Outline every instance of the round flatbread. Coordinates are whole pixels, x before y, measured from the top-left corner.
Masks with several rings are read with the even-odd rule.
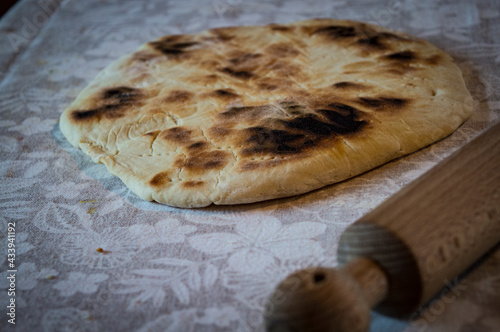
[[[217,28],[195,34],[167,36],[145,44],[136,51],[119,59],[101,72],[61,115],[60,128],[71,144],[80,148],[96,162],[102,163],[141,198],[180,207],[201,207],[213,204],[233,204],[253,202],[304,193],[354,176],[434,142],[452,133],[472,112],[472,100],[459,70],[450,56],[427,42],[409,35],[358,22],[323,19],[316,19],[281,25]]]

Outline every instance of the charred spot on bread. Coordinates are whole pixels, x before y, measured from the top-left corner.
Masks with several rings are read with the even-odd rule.
[[[313,114],[309,114],[304,116],[296,118],[292,120],[284,121],[283,122],[287,128],[297,129],[301,132],[304,132],[312,136],[326,136],[332,133],[333,127],[329,124],[321,120],[317,115]]]
[[[111,88],[104,90],[102,94],[102,98],[107,100],[112,99],[117,101],[122,104],[136,100],[137,98],[141,96],[141,92],[134,88],[122,86],[118,87]]]
[[[232,89],[218,89],[214,91],[211,94],[212,96],[228,99],[234,98],[239,96],[239,95],[233,92]]]
[[[172,102],[170,103],[177,102],[184,102],[192,98],[193,97],[193,93],[188,91],[182,90],[175,90],[171,92],[165,99],[166,102]]]
[[[146,51],[139,51],[132,54],[131,59],[132,61],[145,62],[149,61],[156,57],[156,55],[150,52]]]
[[[172,47],[175,49],[183,49],[191,47],[199,44],[199,42],[179,42],[181,43],[176,43],[172,44]]]
[[[220,126],[213,126],[215,127],[210,127],[208,130],[208,134],[212,137],[218,139],[224,138],[228,136],[228,135],[232,133],[232,129],[226,127]]]
[[[380,32],[375,29],[364,24],[360,24],[358,27],[359,32],[359,39],[356,40],[355,45],[364,48],[368,51],[374,51],[391,50],[391,42],[398,41],[406,40],[409,38],[388,32]]]
[[[389,48],[385,42],[392,40],[402,40],[406,38],[387,32],[379,32],[375,29],[365,24],[358,24],[353,26],[335,25],[329,25],[317,28],[312,33],[312,35],[322,35],[333,41],[337,41],[348,42],[352,46],[364,49],[367,51],[380,50],[385,50]]]
[[[367,37],[358,39],[355,43],[360,46],[365,47],[371,49],[386,49],[386,45],[383,43],[382,38],[378,35],[374,35],[376,36]]]
[[[392,109],[398,109],[404,107],[410,100],[400,98],[388,97],[377,97],[373,98],[369,97],[361,97],[356,101],[364,106],[377,110]]]
[[[276,119],[268,121],[266,125],[252,126],[243,130],[243,136],[246,138],[242,145],[241,152],[245,156],[260,155],[293,155],[318,146],[322,143],[330,140],[339,135],[347,135],[353,133],[359,132],[367,122],[359,118],[362,112],[351,106],[341,103],[336,102],[326,105],[322,108],[307,112],[305,106],[291,103],[287,106],[290,108],[298,107],[299,109],[291,119]],[[291,110],[288,114],[294,114]]]
[[[275,43],[277,44],[272,44],[267,47],[265,49],[267,53],[274,57],[280,58],[287,57],[291,57],[295,56],[299,54],[299,52],[292,44],[288,43]]]
[[[411,61],[417,59],[417,57],[415,53],[409,50],[405,50],[407,51],[398,52],[383,56],[384,59],[401,61],[402,62],[406,62]]]
[[[149,180],[149,184],[153,187],[161,187],[166,185],[167,183],[172,182],[172,180],[169,176],[169,173],[167,172],[160,172],[155,175]]]
[[[106,105],[94,109],[86,110],[74,110],[71,114],[71,119],[77,122],[81,122],[87,120],[99,120],[103,118],[114,119],[124,116],[123,109],[121,105],[112,104],[110,105]]]
[[[219,150],[213,150],[211,151],[203,151],[196,153],[191,154],[186,157],[182,159],[177,160],[175,163],[177,167],[183,168],[187,169],[191,171],[204,171],[209,170],[220,169],[224,167],[227,163],[229,159],[229,153],[225,151]]]
[[[75,110],[71,112],[70,117],[74,122],[80,122],[90,120],[98,120],[102,118],[114,119],[119,118],[125,115],[125,111],[132,106],[138,104],[143,95],[143,93],[138,89],[122,86],[103,89],[97,96],[96,101],[97,107],[86,110]]]
[[[258,87],[263,90],[270,91],[272,91],[278,89],[279,87],[278,85],[269,83],[258,83]]]
[[[225,117],[233,117],[237,116],[242,113],[247,113],[245,112],[251,111],[259,107],[258,105],[257,107],[251,106],[242,106],[240,107],[230,107],[228,110],[221,113],[220,112],[220,116]]]
[[[190,143],[191,141],[191,137],[192,131],[183,127],[173,127],[168,129],[161,132],[159,136],[162,139],[169,141],[171,141],[182,144]]]
[[[247,142],[259,144],[264,144],[270,141],[277,142],[283,144],[303,138],[305,136],[302,134],[297,134],[291,133],[285,130],[272,129],[263,127],[251,127],[246,130],[251,134],[247,141]]]
[[[98,109],[93,109],[91,110],[75,110],[71,112],[71,119],[75,121],[76,122],[80,122],[94,117],[100,113],[100,110]]]
[[[286,101],[281,101],[278,103],[280,108],[284,110],[287,113],[291,115],[295,115],[303,114],[306,110],[304,105],[299,104],[292,100],[284,100]]]
[[[393,33],[387,32],[380,32],[376,34],[379,36],[377,37],[382,38],[388,40],[408,40],[408,38],[403,36],[398,35]]]
[[[249,136],[245,143],[247,147],[242,150],[242,155],[250,155],[266,153],[281,154],[286,154],[298,151],[299,147],[294,145],[293,142],[296,142],[305,136],[304,135],[291,133],[285,130],[273,129],[259,126],[257,127],[252,127],[245,129],[245,130]]]
[[[333,25],[329,25],[327,26],[316,29],[313,33],[314,34],[318,34],[327,36],[332,39],[340,39],[354,37],[357,35],[356,28],[349,26]]]
[[[220,70],[220,71],[228,75],[236,78],[245,80],[249,79],[254,76],[254,74],[248,71],[244,70],[237,70],[227,67],[225,67]]]
[[[436,54],[434,55],[429,57],[425,59],[425,63],[429,65],[438,65],[442,60],[442,56],[438,54]]]
[[[185,181],[181,182],[181,186],[187,188],[193,188],[203,186],[205,185],[205,182],[200,180],[196,181],[192,180],[190,181]]]
[[[243,54],[229,59],[229,62],[234,65],[240,65],[245,63],[251,60],[259,58],[263,55],[259,53],[245,53]]]
[[[317,111],[322,115],[327,118],[333,131],[339,134],[344,134],[356,132],[364,125],[366,124],[366,121],[357,119],[357,110],[349,106],[340,104],[335,104],[335,106],[331,106],[336,110],[323,109]],[[347,116],[341,111],[347,110],[345,109],[349,109]]]
[[[333,108],[336,112],[340,112],[343,116],[348,116],[353,118],[357,117],[357,115],[359,111],[355,108],[346,104],[338,102],[335,102],[330,104],[327,106]]]
[[[287,32],[292,30],[292,28],[291,27],[283,25],[275,24],[271,24],[267,26],[273,31],[283,32]]]
[[[340,89],[360,89],[364,87],[362,84],[345,81],[341,81],[343,82],[338,82],[333,84],[332,86],[335,88]]]
[[[222,27],[224,28],[215,28],[208,30],[214,37],[215,38],[211,38],[211,40],[224,43],[229,41],[235,38],[235,37],[231,35],[231,28],[226,28]]]
[[[186,37],[182,35],[175,35],[173,36],[169,36],[153,42],[149,42],[149,45],[158,51],[168,56],[177,56],[188,52],[188,49],[201,43],[194,41],[182,40],[186,38]]]
[[[187,149],[192,150],[197,150],[204,149],[207,145],[208,147],[208,143],[203,141],[201,141],[193,143],[187,147],[189,148]]]

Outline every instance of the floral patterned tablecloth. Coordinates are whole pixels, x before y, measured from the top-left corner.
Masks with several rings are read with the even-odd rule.
[[[500,119],[500,4],[496,1],[338,0],[334,1],[282,0],[265,1],[235,0],[194,1],[70,0],[23,0],[0,20],[0,249],[0,331],[262,331],[265,301],[279,281],[297,269],[316,265],[335,266],[337,242],[342,231],[350,224],[472,139]],[[143,43],[163,35],[194,32],[218,26],[283,23],[315,17],[326,17],[359,20],[405,31],[428,40],[452,55],[460,67],[475,101],[475,114],[451,136],[429,147],[345,182],[296,197],[242,206],[184,210],[142,201],[100,165],[95,164],[80,151],[69,145],[59,130],[58,119],[62,111],[98,72],[117,57],[133,50]],[[500,330],[500,248],[496,248],[459,281],[451,280],[442,287],[452,287],[443,299],[439,297],[407,319],[394,319],[374,314],[371,331],[472,331],[491,332]]]

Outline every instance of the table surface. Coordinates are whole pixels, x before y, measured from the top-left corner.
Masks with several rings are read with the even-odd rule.
[[[0,21],[0,225],[1,232],[0,269],[0,330],[9,331],[7,304],[14,297],[17,331],[263,331],[264,302],[279,281],[297,269],[316,265],[335,266],[338,238],[346,227],[500,119],[500,7],[498,1],[418,1],[412,0],[368,1],[259,1],[225,0],[203,1],[23,0],[11,9]],[[58,127],[58,119],[62,111],[98,72],[119,56],[134,50],[145,42],[168,34],[189,33],[220,26],[283,23],[314,17],[327,17],[358,20],[404,31],[430,41],[455,57],[473,97],[475,112],[469,120],[449,137],[424,149],[345,182],[296,197],[242,206],[184,210],[142,201],[100,165],[96,164],[65,140]],[[371,331],[500,331],[500,248],[496,248],[460,280],[443,281],[443,287],[454,286],[443,298],[439,297],[407,319],[394,319],[374,314]],[[15,260],[8,261],[8,226],[15,224]],[[15,296],[9,295],[10,280],[9,263],[15,268]]]

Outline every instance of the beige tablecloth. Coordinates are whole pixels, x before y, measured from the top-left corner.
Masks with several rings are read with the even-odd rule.
[[[315,265],[335,266],[338,238],[345,228],[493,124],[500,116],[500,6],[498,1],[428,1],[406,0],[376,1],[283,1],[216,0],[212,1],[23,0],[1,19],[0,57],[0,262],[0,329],[26,331],[263,331],[264,302],[279,281],[297,269]],[[475,99],[475,114],[450,137],[429,147],[345,182],[304,195],[252,205],[185,210],[142,201],[100,165],[95,164],[80,151],[69,145],[58,128],[58,118],[62,111],[98,72],[117,57],[133,50],[145,42],[167,34],[190,33],[218,26],[281,23],[314,17],[327,17],[360,20],[404,31],[426,39],[454,56]],[[466,275],[443,299],[437,298],[426,308],[407,319],[394,319],[374,314],[371,331],[476,331],[487,332],[500,331],[500,249],[496,249]],[[15,259],[8,255],[9,232],[15,234]],[[15,325],[9,323],[10,304],[15,299]],[[13,280],[14,275],[15,296],[9,292]]]

